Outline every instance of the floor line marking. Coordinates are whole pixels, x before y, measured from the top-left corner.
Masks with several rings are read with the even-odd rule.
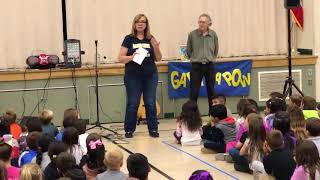
[[[230,174],[215,166],[195,156],[187,152],[172,145],[164,141],[161,142],[171,147],[176,150],[188,155],[197,160],[203,163],[204,164],[205,164],[222,173],[236,180],[240,180],[240,179]]]

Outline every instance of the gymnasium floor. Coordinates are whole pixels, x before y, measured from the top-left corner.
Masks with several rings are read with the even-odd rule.
[[[152,138],[148,135],[147,126],[145,123],[138,126],[133,139],[124,139],[129,142],[117,145],[104,137],[104,140],[107,150],[117,146],[122,149],[124,156],[124,163],[121,170],[127,174],[126,163],[126,159],[130,153],[141,153],[147,156],[149,162],[152,166],[149,176],[149,180],[162,180],[168,179],[187,180],[193,171],[201,169],[207,170],[212,174],[214,179],[217,180],[242,179],[241,180],[253,179],[251,175],[235,171],[232,164],[222,161],[216,161],[212,154],[201,154],[201,146],[193,146],[183,147],[174,143],[173,133],[175,126],[175,120],[160,120],[159,128],[160,138]],[[116,131],[120,134],[124,133],[122,123],[115,123],[113,124],[105,124],[104,126]],[[96,128],[89,131],[88,133],[95,132],[99,133],[103,135],[111,134],[111,132],[102,130]]]

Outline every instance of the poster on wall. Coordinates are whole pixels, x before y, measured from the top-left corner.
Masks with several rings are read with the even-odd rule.
[[[215,65],[214,72],[216,73],[215,78],[215,94],[222,94],[226,96],[248,96],[250,92],[251,74],[252,64],[252,60],[242,60],[240,61],[224,62],[216,63]],[[174,62],[168,62],[168,88],[169,98],[177,99],[178,98],[188,98],[190,94],[190,78],[191,62],[180,62],[176,61]],[[201,84],[199,96],[207,96],[207,93],[204,78]]]

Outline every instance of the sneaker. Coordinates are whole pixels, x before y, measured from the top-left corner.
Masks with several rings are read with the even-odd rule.
[[[220,161],[225,161],[225,158],[226,154],[224,153],[219,153],[215,155],[215,160]]]
[[[150,136],[155,138],[159,137],[159,133],[155,131],[151,131],[153,132],[149,132],[149,134]]]
[[[132,138],[133,137],[133,133],[131,132],[126,132],[125,135],[126,138]]]
[[[230,156],[229,154],[225,156],[225,160],[229,163],[233,163],[234,162],[231,155]]]
[[[205,154],[216,154],[217,152],[213,150],[208,148],[202,147],[201,150],[202,153]]]

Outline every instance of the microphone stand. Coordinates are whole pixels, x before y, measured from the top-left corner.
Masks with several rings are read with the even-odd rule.
[[[107,130],[116,134],[118,133],[108,128],[101,126],[101,124],[99,116],[99,95],[98,78],[98,71],[99,73],[98,66],[98,40],[95,40],[95,49],[96,47],[95,56],[95,87],[96,103],[96,121],[94,126],[87,129],[88,130],[90,130],[94,128],[100,128],[100,130],[102,129]]]

